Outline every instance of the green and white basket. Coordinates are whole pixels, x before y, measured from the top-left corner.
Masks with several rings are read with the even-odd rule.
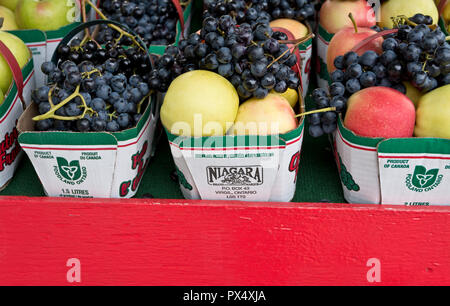
[[[30,50],[30,60],[21,70],[16,61],[16,72],[22,75],[14,75],[14,80],[6,94],[4,101],[0,106],[0,190],[4,189],[13,177],[23,155],[18,140],[19,133],[16,126],[20,116],[22,115],[26,106],[26,101],[31,101],[31,93],[35,88],[35,78],[33,58],[32,59]],[[15,58],[11,53],[9,58]],[[15,74],[14,69],[12,69]]]
[[[220,200],[260,201],[287,202],[291,201],[295,194],[302,145],[304,133],[304,120],[297,129],[284,135],[268,136],[232,136],[199,138],[185,137],[180,137],[167,133],[173,157],[178,173],[181,191],[186,199]]]
[[[155,137],[159,115],[160,106],[156,94],[149,96],[148,105],[136,127],[123,131],[114,133],[104,132],[79,133],[75,132],[39,132],[34,130],[35,124],[32,118],[39,115],[37,107],[34,103],[29,106],[20,118],[18,126],[20,144],[30,159],[43,185],[46,195],[54,197],[102,198],[130,198],[135,195],[139,186],[144,173],[154,152],[156,144]],[[60,42],[65,45],[78,33],[89,27],[99,24],[112,23],[118,26],[122,25],[110,21],[96,20],[81,25],[72,31]],[[56,54],[52,61],[57,62]],[[141,41],[142,48],[146,48]]]
[[[450,139],[423,138],[389,139],[360,137],[344,127],[341,118],[338,124],[338,129],[334,137],[335,151],[345,197],[349,203],[364,204],[381,204],[415,206],[450,205]]]

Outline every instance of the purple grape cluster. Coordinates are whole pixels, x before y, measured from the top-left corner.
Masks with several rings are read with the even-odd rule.
[[[252,26],[246,23],[237,26],[235,19],[228,15],[224,15],[219,18],[209,17],[205,18],[200,34],[193,33],[185,40],[181,40],[178,47],[170,46],[166,51],[156,62],[156,69],[151,73],[149,83],[151,88],[162,92],[166,92],[172,80],[181,74],[189,71],[201,69],[216,72],[230,81],[235,87],[241,99],[245,100],[252,97],[263,98],[267,96],[271,90],[281,93],[287,92],[288,88],[297,89],[300,83],[299,76],[291,69],[297,62],[297,56],[291,52],[288,46],[279,42],[281,40],[288,40],[286,34],[273,31],[268,23],[259,23]]]
[[[41,68],[48,78],[48,84],[33,91],[32,100],[36,104],[41,115],[47,114],[53,109],[57,108],[59,104],[63,103],[54,114],[59,117],[55,120],[52,116],[36,122],[36,130],[40,131],[109,132],[118,132],[135,126],[141,118],[147,104],[150,89],[147,82],[148,76],[142,70],[147,70],[150,64],[147,56],[137,47],[125,49],[107,43],[106,49],[100,48],[93,42],[88,42],[82,48],[62,46],[57,50],[60,58],[59,63],[45,62]],[[94,55],[88,60],[83,57],[85,51]],[[146,63],[148,67],[134,66],[138,63]],[[80,93],[68,101],[68,100],[76,92]],[[75,58],[74,54],[79,54],[80,58]],[[84,118],[78,118],[84,114]]]
[[[300,21],[304,21],[313,18],[315,14],[315,6],[311,0],[236,0],[232,1],[226,0],[206,0],[205,5],[206,9],[204,13],[204,17],[220,17],[224,15],[229,15],[233,16],[238,24],[245,23],[254,24],[263,21],[269,22],[274,19],[284,18],[293,19]]]
[[[120,23],[126,25],[142,38],[147,46],[154,45],[168,45],[175,42],[177,25],[179,18],[177,11],[171,0],[106,0],[101,2],[100,8],[107,18]],[[116,38],[117,33],[109,27],[102,25],[99,32],[98,41],[102,43]],[[127,44],[127,38],[124,38],[124,44]]]

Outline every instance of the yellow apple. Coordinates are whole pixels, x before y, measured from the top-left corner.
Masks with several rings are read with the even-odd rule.
[[[16,24],[14,12],[9,9],[9,8],[2,6],[0,6],[0,18],[2,18],[4,19],[3,24],[1,28],[1,30],[8,31],[13,30],[17,30],[18,28],[17,24]]]
[[[415,136],[420,137],[446,138],[450,140],[450,121],[447,119],[450,118],[450,84],[436,89],[422,96],[419,102],[417,110],[416,126],[415,131]]]
[[[287,100],[279,94],[270,94],[264,99],[259,99],[253,98],[242,104],[239,108],[235,123],[230,134],[237,135],[261,135],[259,136],[284,134],[298,128],[298,121],[295,117],[295,113]]]
[[[286,99],[288,101],[292,108],[293,108],[297,105],[299,96],[297,91],[293,89],[289,89],[284,93],[278,93],[273,90],[271,92],[272,94],[276,94],[280,95]]]
[[[0,90],[0,105],[3,103],[4,99],[4,95],[1,89]]]
[[[175,79],[171,84],[165,96],[161,111],[161,119],[164,126],[168,131],[175,135],[192,136],[196,137],[209,136],[224,136],[235,120],[239,106],[239,97],[233,85],[226,79],[218,74],[209,71],[197,70],[183,74]]]
[[[9,8],[10,10],[14,11],[17,5],[18,0],[0,0],[0,6],[3,6]]]
[[[299,39],[304,37],[308,35],[309,34],[309,30],[307,26],[298,21],[290,19],[278,19],[271,22],[270,23],[270,27],[275,28],[283,28],[288,30],[293,34],[295,39]]]
[[[433,17],[434,24],[438,24],[437,23],[439,19],[439,14],[436,6],[433,0],[396,0],[394,1],[387,1],[382,4],[380,14],[380,26],[383,27],[393,28],[393,23],[391,17],[396,17],[402,15],[409,17],[413,17],[415,14],[419,13]]]
[[[11,51],[14,55],[20,67],[22,68],[26,65],[30,58],[31,54],[28,48],[22,40],[16,36],[10,33],[6,32],[0,31],[0,39]],[[1,54],[0,57],[0,89],[6,93],[10,86],[12,81],[12,73],[10,68],[8,64]]]

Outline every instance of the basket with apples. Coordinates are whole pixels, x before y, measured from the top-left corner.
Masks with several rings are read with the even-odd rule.
[[[154,92],[148,86],[148,73],[152,66],[152,60],[145,45],[139,37],[125,26],[112,21],[96,20],[81,25],[68,34],[61,42],[51,61],[42,64],[42,71],[48,76],[48,83],[32,92],[32,103],[20,118],[18,128],[20,132],[19,141],[22,147],[29,157],[41,181],[48,196],[68,197],[131,198],[136,192],[154,149],[154,137],[159,115],[159,109]],[[108,25],[121,35],[102,46],[94,39],[91,30],[100,25]],[[122,36],[130,39],[130,44],[122,45]],[[80,40],[79,33],[84,34]]]
[[[218,18],[209,16],[204,19],[202,29],[179,43],[178,47],[172,45],[155,63],[156,68],[151,74],[149,82],[151,88],[165,93],[164,100],[161,110],[161,119],[167,133],[180,180],[180,187],[185,197],[191,199],[261,201],[290,201],[295,194],[304,127],[303,112],[304,106],[301,88],[301,76],[294,68],[299,63],[294,50],[308,38],[290,41],[287,34],[272,29],[268,21],[260,21],[255,27],[245,23],[238,25],[232,16],[224,15]]]
[[[145,1],[131,0],[126,1],[114,0],[100,0],[96,2],[99,9],[97,11],[97,17],[112,20],[128,26],[131,29],[140,36],[152,54],[162,54],[167,46],[177,44],[189,31],[193,10],[193,1],[165,0],[149,0]],[[110,36],[114,35],[113,31],[106,26],[101,26],[96,39],[101,43],[110,39]],[[93,0],[86,0],[86,3],[92,4]]]
[[[333,37],[328,52],[328,65],[334,69],[330,76],[331,84],[325,89],[316,89],[312,94],[316,109],[335,107],[337,111],[317,114],[310,116],[310,134],[316,138],[326,133],[332,135],[339,170],[346,199],[352,203],[423,205],[448,205],[448,189],[450,185],[450,128],[447,123],[450,112],[450,100],[447,95],[450,90],[450,48],[445,35],[437,25],[437,7],[430,14],[412,13],[412,17],[407,17],[410,12],[394,5],[401,3],[388,1],[382,4],[381,12],[397,14],[390,17],[390,24],[381,22],[379,27],[373,27],[376,34],[356,39],[346,46],[342,46],[345,37],[351,30],[343,29]],[[380,29],[384,24],[393,29]],[[429,4],[421,0],[422,6]]]
[[[16,127],[17,122],[31,96],[31,92],[35,87],[33,58],[32,60],[31,52],[22,40],[18,37],[10,33],[6,32],[0,30],[0,144],[0,189],[5,188],[13,176],[22,156],[22,152],[18,140],[18,131]]]

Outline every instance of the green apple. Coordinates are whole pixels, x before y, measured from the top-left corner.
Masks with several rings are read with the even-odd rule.
[[[1,26],[1,30],[8,31],[13,30],[17,30],[18,28],[17,24],[16,24],[14,12],[8,8],[0,5],[0,18],[3,18],[3,25]]]
[[[165,96],[161,111],[161,120],[165,128],[174,135],[191,136],[197,137],[208,136],[224,136],[235,121],[239,105],[239,97],[233,85],[226,79],[218,74],[209,71],[199,70],[195,70],[181,75],[172,82]]]
[[[72,14],[75,6],[75,1],[59,0],[19,0],[15,11],[16,15],[16,21],[20,29],[38,29],[44,31],[56,30],[73,22],[73,18]]]
[[[11,33],[0,31],[0,39],[11,51],[14,55],[20,67],[22,68],[26,65],[30,58],[31,54],[28,48],[24,42],[19,38]],[[0,90],[6,93],[11,85],[12,79],[12,73],[10,68],[8,64],[2,55],[0,55]]]
[[[417,110],[416,126],[415,131],[415,136],[420,137],[443,138],[450,139],[450,122],[448,119],[450,116],[450,99],[448,98],[450,94],[450,85],[446,85],[438,88],[422,96],[419,102]]]
[[[3,6],[9,8],[10,10],[14,11],[17,5],[18,0],[0,0],[0,6]]]

